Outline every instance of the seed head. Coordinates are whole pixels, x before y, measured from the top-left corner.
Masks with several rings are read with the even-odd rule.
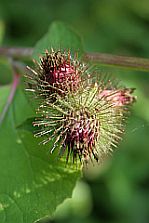
[[[77,59],[72,59],[70,52],[54,51],[52,48],[51,52],[46,51],[44,56],[40,58],[40,63],[35,61],[36,68],[34,69],[28,67],[27,81],[28,85],[28,90],[34,92],[35,96],[40,100],[37,110],[38,116],[32,125],[39,127],[39,131],[34,135],[37,137],[43,137],[41,143],[45,144],[49,142],[53,145],[50,149],[51,154],[54,150],[58,150],[60,157],[66,154],[66,162],[72,161],[74,164],[79,159],[82,164],[87,163],[93,160],[99,161],[103,155],[111,152],[121,139],[121,136],[123,132],[123,126],[127,111],[127,107],[133,103],[136,98],[131,95],[134,89],[120,88],[111,81],[107,80],[100,72],[93,71]]]
[[[53,146],[51,150],[51,154],[55,149],[59,149],[59,155],[61,156],[66,153],[66,160],[67,162],[72,158],[73,163],[79,159],[82,163],[86,163],[91,160],[95,159],[97,162],[101,158],[103,154],[107,154],[114,149],[112,147],[116,147],[120,139],[123,132],[123,124],[125,115],[125,111],[124,107],[116,107],[113,98],[108,98],[104,95],[101,97],[99,97],[99,92],[105,91],[102,85],[96,85],[98,84],[84,86],[87,84],[82,82],[79,89],[77,92],[70,92],[63,98],[58,96],[56,103],[51,103],[47,101],[40,107],[38,112],[41,114],[42,118],[38,118],[34,123],[34,126],[39,126],[40,128],[39,132],[34,135],[38,137],[44,136],[44,140],[41,142],[44,144],[48,143],[49,141],[53,142]],[[116,90],[115,92],[112,92],[113,96],[117,94]]]
[[[133,88],[123,88],[125,89],[109,90],[107,89],[102,91],[101,93],[100,91],[99,98],[104,96],[104,97],[108,98],[106,99],[112,101],[114,106],[117,107],[125,106],[126,105],[130,105],[136,101],[136,97],[131,94],[133,93],[135,89]]]
[[[41,99],[46,98],[50,99],[51,97],[53,102],[58,94],[62,96],[63,96],[69,91],[75,91],[78,89],[82,76],[82,74],[84,74],[86,68],[76,59],[72,59],[71,54],[70,56],[70,51],[66,52],[58,51],[54,51],[52,48],[50,53],[47,49],[44,56],[40,57],[40,62],[34,61],[35,65],[35,69],[28,67],[27,79],[28,85],[29,86],[27,90],[34,92],[36,96],[37,97]]]

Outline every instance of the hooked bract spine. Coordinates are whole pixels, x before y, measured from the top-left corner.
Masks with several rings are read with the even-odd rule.
[[[106,84],[102,79],[104,79],[103,74],[96,72],[89,71],[88,66],[81,62],[76,58],[72,58],[70,51],[55,51],[51,48],[51,52],[46,51],[44,56],[40,57],[40,62],[35,62],[35,69],[28,68],[29,72],[26,74],[26,78],[28,85],[28,90],[34,92],[34,94],[39,100],[39,104],[37,111],[39,117],[34,121],[33,125],[39,127],[39,131],[34,136],[43,138],[42,143],[45,144],[51,141],[53,145],[50,149],[51,153],[56,149],[60,150],[58,155],[62,156],[66,153],[66,163],[70,160],[74,163],[79,159],[83,164],[93,160],[99,161],[103,154],[108,154],[116,147],[123,133],[123,126],[128,106],[132,104],[135,100],[135,96],[132,96],[133,89],[125,88],[120,88],[108,80]],[[98,75],[98,82],[96,79],[96,75]],[[101,81],[99,77],[101,74]]]

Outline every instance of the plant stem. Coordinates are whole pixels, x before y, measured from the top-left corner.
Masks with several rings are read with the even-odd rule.
[[[7,101],[1,114],[0,115],[0,125],[1,125],[9,108],[10,105],[13,99],[18,85],[20,80],[20,75],[16,73],[14,73],[13,80],[9,96],[8,97]]]
[[[144,71],[148,72],[149,70],[149,59],[145,58],[130,57],[114,55],[110,54],[100,53],[85,53],[83,59],[86,61],[90,61],[94,63],[109,66],[109,65],[116,66],[121,68],[125,68],[132,69],[140,71]],[[27,58],[31,59],[33,48],[25,48],[5,47],[1,47],[0,50],[0,55],[10,57],[14,59],[18,59],[19,60],[23,58]]]
[[[149,70],[149,59],[145,58],[130,57],[114,55],[110,54],[100,53],[86,53],[84,57],[85,60],[104,65],[109,65],[116,66],[122,68],[132,69],[140,71],[144,71],[148,72]]]
[[[17,47],[0,47],[0,56],[4,56],[13,58],[14,59],[30,58],[31,58],[32,52],[33,52],[33,48],[29,48]]]
[[[12,66],[13,72],[13,80],[11,86],[10,92],[5,105],[3,109],[1,114],[0,115],[0,127],[2,123],[11,104],[15,95],[15,93],[19,84],[20,80],[20,72],[24,72],[26,71],[26,67],[23,63],[16,61],[15,61],[11,58],[9,58],[10,62]]]

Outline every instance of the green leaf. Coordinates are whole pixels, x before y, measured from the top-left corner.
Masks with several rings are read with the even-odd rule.
[[[3,20],[0,19],[0,45],[1,45],[4,35],[5,28]]]
[[[32,223],[36,220],[47,215],[52,215],[56,208],[65,198],[70,197],[77,180],[80,175],[80,171],[70,167],[66,167],[62,160],[57,160],[57,150],[52,155],[49,153],[50,143],[46,146],[38,146],[39,140],[35,139],[32,133],[21,128],[16,127],[27,119],[35,116],[35,114],[32,110],[24,94],[21,89],[18,89],[14,99],[4,120],[0,128],[0,174],[1,178],[0,187],[0,223]]]
[[[34,122],[36,117],[32,117],[27,119],[22,123],[20,124],[22,125],[17,126],[17,129],[21,130],[19,129],[23,130],[21,129],[28,131],[32,133],[34,133],[34,132],[39,130],[39,128],[34,126],[33,125],[32,123]]]
[[[5,85],[7,86],[1,86],[0,89],[0,116],[2,112],[5,105],[7,99],[9,95],[10,89],[10,85]]]
[[[1,57],[0,60],[0,85],[3,85],[11,83],[13,74],[12,68],[8,60],[4,58]]]
[[[44,54],[44,53],[46,49],[51,50],[51,47],[57,50],[61,49],[66,50],[70,49],[72,53],[76,53],[77,52],[81,57],[81,55],[83,52],[82,42],[80,38],[76,33],[75,31],[65,24],[61,22],[53,22],[49,29],[48,33],[40,40],[39,40],[35,46],[34,52],[33,53],[33,57],[37,60],[39,60],[39,55]]]

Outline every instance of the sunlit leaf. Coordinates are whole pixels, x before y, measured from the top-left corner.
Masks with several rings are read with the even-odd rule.
[[[76,182],[80,174],[76,169],[71,168],[67,168],[63,162],[57,159],[57,154],[50,155],[49,150],[50,145],[44,146],[39,146],[37,141],[31,132],[16,127],[26,119],[35,115],[21,90],[18,90],[14,100],[3,123],[0,128],[0,173],[1,177],[0,190],[0,223],[7,223],[17,222],[22,223],[31,223],[37,219],[47,215],[52,215],[55,209],[65,198],[70,197]]]
[[[76,53],[76,52],[81,55],[83,51],[82,42],[78,34],[77,34],[68,26],[61,22],[53,22],[49,29],[48,33],[40,40],[37,43],[35,47],[35,49],[33,53],[33,57],[38,60],[39,59],[39,55],[42,55],[45,51],[46,49],[51,50],[51,48],[54,48],[56,50],[63,49],[61,50],[66,50],[70,49],[72,53]]]

